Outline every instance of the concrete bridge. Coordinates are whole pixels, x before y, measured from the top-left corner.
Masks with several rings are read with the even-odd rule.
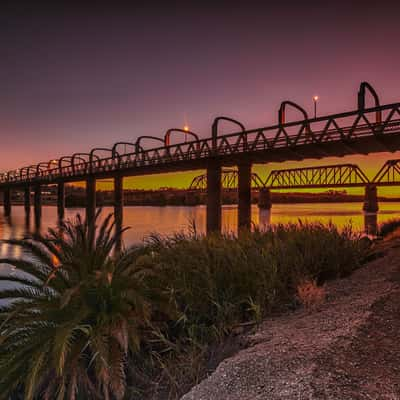
[[[326,157],[400,150],[400,103],[381,105],[377,94],[370,84],[363,82],[359,87],[356,110],[310,119],[305,109],[290,101],[283,101],[279,108],[277,124],[249,130],[239,121],[222,116],[215,119],[211,128],[211,135],[203,140],[196,133],[179,129],[169,129],[163,137],[141,136],[134,142],[117,142],[109,148],[95,148],[86,153],[78,153],[5,172],[0,175],[0,189],[4,194],[4,215],[11,215],[10,191],[17,187],[25,192],[25,212],[30,213],[30,190],[34,190],[34,210],[36,223],[40,223],[41,209],[41,186],[49,184],[58,184],[58,216],[63,219],[64,213],[65,182],[85,181],[87,202],[86,213],[89,224],[93,223],[96,206],[96,180],[110,178],[114,180],[115,216],[117,227],[122,226],[123,192],[123,177],[200,169],[207,169],[207,232],[219,231],[221,227],[221,191],[222,167],[238,166],[238,214],[238,228],[250,228],[252,164],[258,163],[282,162],[291,160],[320,159]],[[301,119],[293,122],[286,120],[287,108],[291,108],[300,114]],[[230,124],[235,128],[233,133],[220,135],[221,124]],[[172,144],[173,137],[184,137],[185,141]],[[367,93],[371,98],[374,106],[366,107]]]

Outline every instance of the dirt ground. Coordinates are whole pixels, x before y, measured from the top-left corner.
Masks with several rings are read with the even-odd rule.
[[[326,285],[326,301],[312,309],[303,308],[292,313],[265,320],[256,333],[247,337],[248,347],[229,359],[224,360],[210,376],[185,395],[181,400],[312,400],[316,399],[339,400],[358,400],[365,399],[400,400],[400,239],[396,238],[377,245],[377,252],[384,252],[384,256],[367,264],[348,278],[331,282]]]

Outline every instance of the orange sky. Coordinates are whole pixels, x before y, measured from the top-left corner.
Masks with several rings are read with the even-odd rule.
[[[355,163],[363,170],[371,180],[386,160],[400,158],[400,152],[393,153],[377,153],[366,156],[362,155],[347,156],[341,158],[335,157],[327,158],[320,160],[306,160],[301,162],[297,161],[281,163],[274,163],[262,165],[258,164],[253,166],[253,171],[257,173],[264,181],[272,169],[280,169],[315,166],[349,163]],[[193,178],[205,172],[201,170],[187,172],[150,175],[139,177],[127,177],[124,181],[124,188],[129,189],[156,189],[163,187],[188,188]],[[398,187],[382,187],[378,189],[380,195],[391,196],[400,196],[400,186]],[[98,181],[98,189],[103,190],[112,189],[113,185],[111,180]],[[346,188],[347,192],[356,194],[363,193],[363,188]],[[307,192],[313,191],[318,192],[318,189],[312,190],[307,188]],[[322,190],[324,191],[330,188]]]

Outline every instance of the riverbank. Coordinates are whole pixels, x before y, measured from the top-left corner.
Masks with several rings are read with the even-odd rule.
[[[124,206],[153,206],[158,207],[171,205],[172,206],[188,206],[205,205],[207,201],[207,193],[203,190],[199,190],[189,191],[185,189],[167,188],[155,190],[142,190],[124,189]],[[271,190],[271,200],[273,204],[293,204],[316,203],[342,203],[347,202],[352,203],[364,201],[364,195],[358,194],[350,194],[345,191],[335,190],[329,190],[322,192],[282,192]],[[65,204],[67,208],[81,207],[85,207],[86,203],[86,193],[84,188],[67,185],[66,190]],[[99,190],[96,194],[96,201],[98,206],[112,206],[114,203],[114,191],[103,191]],[[42,196],[42,203],[45,205],[57,205],[57,186],[49,186]],[[225,189],[222,194],[222,203],[228,205],[237,204],[237,189]],[[24,192],[16,190],[12,195],[12,203],[15,205],[24,205]],[[379,196],[378,202],[393,202],[400,201],[399,198]],[[259,190],[252,190],[252,204],[258,204]],[[0,205],[2,205],[2,198],[0,193]]]
[[[398,365],[400,350],[398,335],[400,328],[400,266],[398,261],[400,254],[400,239],[396,237],[379,243],[374,250],[375,254],[383,256],[367,264],[346,278],[326,283],[324,287],[324,301],[280,316],[265,319],[256,332],[242,337],[247,348],[221,363],[209,377],[184,396],[181,400],[247,400],[338,399],[342,400],[381,399],[397,399],[400,395],[400,369]]]

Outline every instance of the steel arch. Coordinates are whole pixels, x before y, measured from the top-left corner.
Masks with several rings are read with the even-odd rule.
[[[165,146],[170,146],[170,138],[171,134],[175,132],[184,133],[185,135],[185,143],[187,142],[186,137],[186,135],[191,135],[189,136],[193,137],[195,142],[199,143],[200,138],[199,137],[197,134],[191,131],[178,128],[174,128],[167,130],[167,131],[164,136],[164,142]]]
[[[242,123],[235,119],[223,116],[218,116],[220,117],[215,118],[212,125],[212,147],[214,151],[216,151],[218,146],[217,147],[218,139],[218,130],[219,122],[221,121],[225,121],[230,122],[240,127],[242,133],[243,132],[245,131],[245,127]]]
[[[371,94],[374,100],[375,106],[376,107],[380,107],[380,102],[378,94],[372,86],[372,85],[365,81],[360,84],[360,86],[358,94],[358,108],[361,112],[365,110],[365,103],[366,89]],[[375,122],[379,124],[382,122],[382,111],[377,109],[376,114],[376,120]]]

